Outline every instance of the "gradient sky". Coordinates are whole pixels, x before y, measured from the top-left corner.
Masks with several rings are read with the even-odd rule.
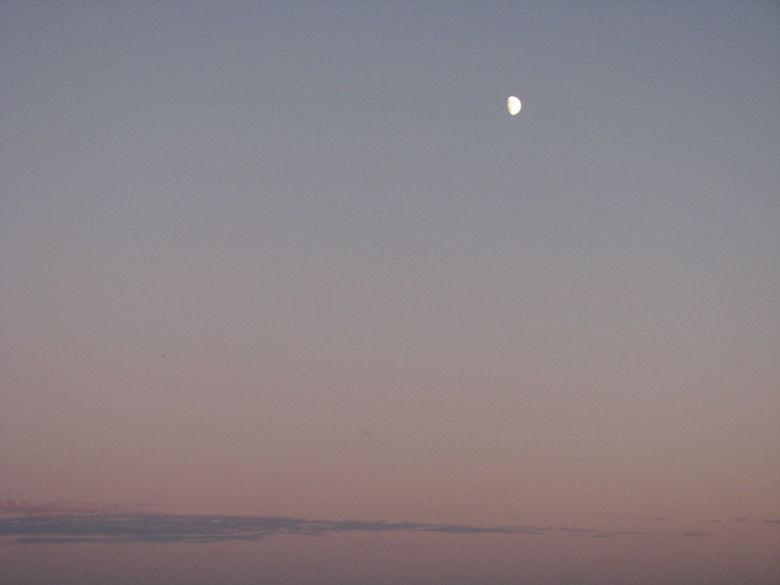
[[[391,3],[3,2],[0,7],[0,498],[40,502],[145,502],[176,513],[497,526],[575,527],[590,531],[713,532],[709,537],[586,538],[563,535],[341,534],[322,538],[293,534],[225,545],[225,553],[203,555],[201,545],[121,544],[105,550],[94,544],[0,546],[2,583],[164,583],[221,580],[226,583],[473,583],[479,574],[493,583],[658,583],[777,582],[780,571],[780,317],[780,8],[776,2]],[[524,103],[517,117],[506,112],[509,94]],[[129,568],[152,567],[139,578]]]

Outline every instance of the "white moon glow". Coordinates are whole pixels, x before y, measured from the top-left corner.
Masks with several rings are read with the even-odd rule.
[[[521,109],[521,103],[518,98],[514,96],[510,96],[508,99],[508,108],[511,115],[516,115]]]

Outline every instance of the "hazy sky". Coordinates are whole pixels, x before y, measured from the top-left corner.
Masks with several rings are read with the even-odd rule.
[[[474,583],[776,583],[780,575],[780,215],[780,5],[770,2],[285,3],[151,2],[2,2],[0,14],[0,501],[145,503],[182,515],[252,516],[261,531],[268,516],[334,523],[317,539],[299,524],[256,541],[215,544],[19,544],[0,547],[2,585],[28,583]],[[521,114],[510,116],[505,101],[514,94],[523,101]],[[532,527],[526,532],[478,532],[491,527]],[[338,522],[407,524],[396,530]],[[17,534],[5,523],[0,539]]]

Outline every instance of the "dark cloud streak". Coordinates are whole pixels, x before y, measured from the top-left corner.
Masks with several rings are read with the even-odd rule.
[[[353,521],[312,520],[284,517],[197,515],[164,515],[113,514],[109,515],[64,513],[60,514],[31,515],[0,519],[0,537],[7,538],[6,544],[75,543],[165,543],[169,542],[190,543],[212,543],[238,540],[253,541],[272,536],[287,534],[322,536],[335,533],[374,532],[416,532],[473,535],[489,534],[542,536],[557,532],[600,538],[635,536],[710,536],[709,532],[692,532],[602,531],[579,528],[565,528],[522,526],[482,527],[452,524],[426,524],[407,522],[400,523]]]

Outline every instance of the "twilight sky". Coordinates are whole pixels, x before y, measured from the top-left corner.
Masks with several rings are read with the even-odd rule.
[[[780,6],[771,2],[286,3],[154,2],[2,2],[0,18],[0,501],[148,503],[185,518],[248,517],[265,531],[269,517],[288,517],[294,529],[255,540],[215,544],[17,544],[0,547],[0,582],[15,583],[324,583],[473,583],[477,575],[496,583],[686,583],[775,583],[780,575],[780,207]],[[518,95],[524,108],[513,118],[506,109],[507,96]],[[321,539],[307,533],[309,522],[331,522]],[[3,523],[0,539],[19,535]],[[144,530],[161,526],[143,515]],[[140,562],[150,573],[132,575]]]

